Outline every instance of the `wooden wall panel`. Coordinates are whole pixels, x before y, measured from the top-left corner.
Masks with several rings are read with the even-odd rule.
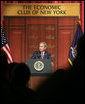
[[[31,57],[34,51],[38,50],[40,40],[41,41],[46,41],[48,45],[47,51],[49,51],[50,52],[54,63],[53,72],[57,70],[58,69],[63,68],[67,68],[69,64],[68,63],[68,59],[70,46],[73,40],[74,34],[75,36],[75,30],[76,32],[78,18],[76,17],[41,17],[5,17],[4,20],[4,31],[5,31],[8,42],[13,58],[15,62],[27,62],[27,59]],[[40,82],[40,79],[42,79],[42,82],[44,77],[43,78],[39,77],[31,77],[30,82],[30,87],[35,90],[38,86]]]
[[[12,52],[15,46],[13,42],[12,43],[11,38],[13,38],[12,34],[13,35],[15,36],[14,39],[15,41],[15,37],[16,37],[16,41],[20,40],[22,44],[17,43],[20,45],[21,49],[17,48],[16,47],[16,51],[21,51],[20,57],[16,54],[18,58],[14,58],[15,61],[25,62],[26,64],[28,57],[29,59],[32,55],[34,51],[38,50],[40,40],[41,41],[46,41],[48,45],[48,49],[47,50],[51,53],[53,60],[53,61],[55,65],[54,70],[55,70],[61,66],[63,66],[67,61],[68,54],[69,48],[72,42],[73,38],[74,37],[77,24],[77,22],[78,18],[76,17],[5,17],[4,20],[5,27],[5,31],[9,45],[10,45],[10,47]],[[21,34],[20,37],[20,39],[17,38],[18,33]],[[69,42],[67,49],[66,47],[66,41],[67,43]],[[67,51],[63,53],[63,50],[65,50]],[[62,59],[64,59],[64,61],[59,61]],[[66,58],[64,57],[65,55],[66,57]]]
[[[59,33],[58,38],[58,68],[66,68],[66,66],[68,62],[68,61],[69,53],[68,55],[70,47],[71,43],[71,34],[73,34],[73,30],[67,30],[69,31],[65,30],[58,30]]]
[[[8,25],[13,26],[15,27],[16,24],[16,27],[18,26],[22,26],[25,25],[25,18],[21,17],[7,17],[9,18],[9,22],[10,24]]]
[[[64,18],[60,17],[57,19],[59,20],[58,23],[59,26],[64,25],[70,26],[74,24],[74,17],[62,17]]]
[[[7,41],[9,45],[12,55],[14,63],[15,62],[25,62],[26,60],[25,61],[26,58],[26,54],[25,56],[26,51],[25,48],[26,50],[25,45],[26,47],[25,38],[26,38],[25,35],[25,19],[23,18],[9,17],[5,17],[4,20],[4,25],[5,23],[4,28],[5,34],[7,38]]]
[[[57,22],[57,17],[26,17],[27,19],[26,23],[29,24],[56,24]],[[48,18],[49,18],[49,19],[48,20]]]
[[[12,54],[13,60],[15,62],[20,62],[21,60],[21,55],[22,51],[21,48],[22,50],[21,45],[22,41],[21,40],[21,32],[11,32],[10,30],[10,34],[12,34],[10,37],[10,44],[11,42],[10,46]]]

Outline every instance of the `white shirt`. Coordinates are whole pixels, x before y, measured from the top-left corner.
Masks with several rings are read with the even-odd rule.
[[[45,51],[43,51],[43,56],[44,58]],[[42,56],[42,51],[41,54]]]

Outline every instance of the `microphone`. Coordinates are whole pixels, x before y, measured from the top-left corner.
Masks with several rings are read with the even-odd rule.
[[[40,60],[40,58],[41,56],[39,52],[38,51],[37,56]]]

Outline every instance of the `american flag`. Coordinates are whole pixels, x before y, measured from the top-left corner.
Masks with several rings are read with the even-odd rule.
[[[6,40],[6,38],[3,31],[2,26],[1,27],[1,49],[7,54],[8,62],[8,63],[12,63],[13,62],[11,54],[10,49]]]

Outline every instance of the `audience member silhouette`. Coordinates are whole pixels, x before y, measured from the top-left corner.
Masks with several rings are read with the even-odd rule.
[[[13,102],[20,102],[18,103],[22,102],[25,103],[23,102],[30,103],[36,102],[35,95],[36,97],[36,93],[29,88],[28,85],[28,84],[30,77],[31,73],[30,75],[30,71],[26,64],[22,63],[18,64],[16,64],[11,71],[11,76],[10,80],[11,84],[11,98]]]
[[[1,99],[3,103],[9,103],[7,102],[16,103],[20,102],[24,103],[24,102],[28,103],[32,103],[36,102],[37,95],[36,92],[32,91],[29,87],[28,85],[30,77],[31,74],[29,69],[25,63],[14,63],[8,64],[7,56],[5,52],[2,49],[1,51],[1,71],[0,69],[1,73],[0,71],[1,83],[1,90],[0,92],[2,99]]]
[[[16,68],[14,67],[20,63],[14,62],[12,63],[10,63],[9,66],[9,80],[10,82],[12,78],[12,74],[11,74],[13,69]]]
[[[1,51],[1,70],[0,71],[1,71],[0,75],[1,73],[1,77],[6,78],[8,70],[8,64],[7,57],[6,53],[2,50]]]
[[[9,76],[9,70],[7,57],[6,53],[2,50],[1,51],[1,62],[0,75],[1,79],[0,77],[1,81],[0,83],[1,85],[1,89],[0,93],[2,98],[1,99],[3,103],[3,101],[7,102],[9,98],[8,96],[10,95],[10,89]]]
[[[40,86],[39,87],[37,90],[38,96],[39,94],[39,98],[38,102],[41,103],[52,103],[54,102],[60,104],[66,103],[64,104],[75,103],[79,103],[83,104],[84,102],[84,67],[85,69],[84,60],[84,41],[85,37],[84,36],[80,38],[77,44],[77,56],[73,63],[73,66],[67,70],[60,69],[55,72],[51,77]]]
[[[73,63],[73,66],[67,70],[59,69],[47,80],[40,86],[39,87],[37,90],[38,95],[33,91],[30,89],[28,85],[30,77],[30,71],[26,64],[22,63],[13,63],[9,65],[8,64],[7,57],[4,51],[1,50],[1,88],[2,92],[1,94],[2,98],[2,102],[21,103],[21,102],[23,103],[27,102],[25,103],[52,103],[54,102],[59,104],[66,103],[79,103],[83,104],[84,102],[84,67],[85,69],[84,60],[84,52],[85,54],[84,48],[84,44],[85,36],[82,36],[79,40],[77,44],[77,56]],[[10,74],[9,72],[10,70]],[[9,82],[10,80],[10,84]]]

